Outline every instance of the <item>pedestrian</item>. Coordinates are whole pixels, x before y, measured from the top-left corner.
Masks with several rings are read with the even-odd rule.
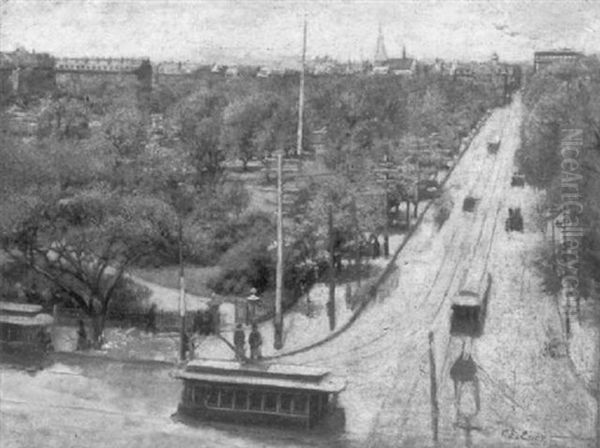
[[[156,305],[157,304],[153,303],[150,308],[147,315],[146,332],[155,334],[157,329],[156,326]]]
[[[253,322],[252,326],[252,330],[249,336],[248,340],[250,347],[250,358],[253,360],[258,360],[262,357],[261,355],[262,337],[259,331],[258,332],[257,324]]]
[[[89,347],[88,339],[83,320],[79,319],[79,327],[77,335],[78,335],[77,346],[77,350],[87,350]]]
[[[514,209],[510,208],[508,210],[509,215],[505,223],[505,230],[508,232],[513,230],[513,210]]]
[[[242,361],[245,357],[245,333],[241,323],[238,323],[234,332],[234,344],[237,360]]]

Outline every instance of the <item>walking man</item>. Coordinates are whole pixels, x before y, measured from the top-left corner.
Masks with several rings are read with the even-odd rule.
[[[238,323],[234,332],[234,345],[236,353],[236,358],[240,361],[244,360],[245,354],[245,334],[241,323]]]
[[[262,337],[259,331],[258,332],[257,324],[253,322],[252,326],[252,330],[249,336],[250,354],[250,358],[253,360],[258,360],[262,357],[261,355]]]

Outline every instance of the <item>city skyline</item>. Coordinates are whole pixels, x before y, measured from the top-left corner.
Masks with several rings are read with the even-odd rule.
[[[570,47],[587,53],[599,52],[600,6],[586,1],[569,2],[533,1],[519,3],[507,1],[480,2],[464,1],[389,2],[385,1],[317,1],[291,2],[222,0],[208,1],[149,0],[117,2],[98,0],[83,0],[44,2],[38,1],[4,0],[1,4],[0,50],[9,51],[19,46],[40,52],[47,52],[57,56],[83,56],[148,57],[153,60],[225,61],[248,58],[252,60],[299,59],[302,37],[302,21],[309,21],[307,57],[328,55],[340,60],[371,60],[374,56],[379,25],[382,29],[389,57],[400,56],[405,45],[409,55],[422,59],[442,58],[447,59],[486,60],[495,52],[505,61],[528,60],[535,50]]]

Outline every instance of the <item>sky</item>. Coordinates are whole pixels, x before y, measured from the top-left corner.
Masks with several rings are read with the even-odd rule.
[[[302,24],[305,17],[308,24],[307,57],[328,55],[343,60],[373,59],[378,29],[382,28],[389,58],[401,56],[403,44],[409,56],[426,59],[486,60],[495,52],[505,61],[530,60],[534,50],[570,47],[588,53],[600,52],[600,0],[303,0],[0,0],[0,51],[10,51],[19,46],[38,52],[48,52],[56,56],[114,56],[149,57],[153,60],[186,60],[211,62],[242,58],[265,60],[283,58],[299,58],[302,42]]]

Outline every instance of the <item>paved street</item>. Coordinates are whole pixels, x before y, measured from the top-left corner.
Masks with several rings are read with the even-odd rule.
[[[308,433],[226,425],[203,425],[195,429],[169,420],[177,405],[181,386],[170,376],[171,366],[105,362],[93,359],[64,360],[33,376],[13,370],[3,370],[0,375],[2,398],[0,403],[2,447],[33,446],[61,447],[144,446],[269,447],[321,446],[326,447],[432,447],[429,389],[428,331],[434,331],[440,414],[440,447],[455,447],[544,446],[572,448],[593,446],[595,403],[571,371],[565,358],[553,358],[542,355],[549,331],[560,329],[552,299],[544,295],[529,257],[540,236],[530,222],[536,193],[529,188],[515,193],[510,186],[514,153],[518,146],[522,104],[517,97],[511,106],[494,112],[457,167],[446,187],[454,199],[454,209],[439,233],[432,225],[432,209],[397,261],[400,271],[399,285],[389,298],[373,303],[348,330],[318,348],[297,355],[281,358],[280,362],[326,366],[348,379],[348,389],[339,397],[347,418],[343,434]],[[494,279],[484,335],[470,348],[478,368],[481,410],[470,422],[471,431],[457,427],[453,387],[448,371],[462,349],[461,341],[448,338],[450,299],[457,290],[462,276],[472,263],[484,263]],[[508,206],[521,206],[526,224],[524,234],[507,234],[503,228]],[[487,154],[486,140],[497,133],[503,137],[498,155]],[[479,199],[474,213],[462,212],[462,200],[469,194]]]

